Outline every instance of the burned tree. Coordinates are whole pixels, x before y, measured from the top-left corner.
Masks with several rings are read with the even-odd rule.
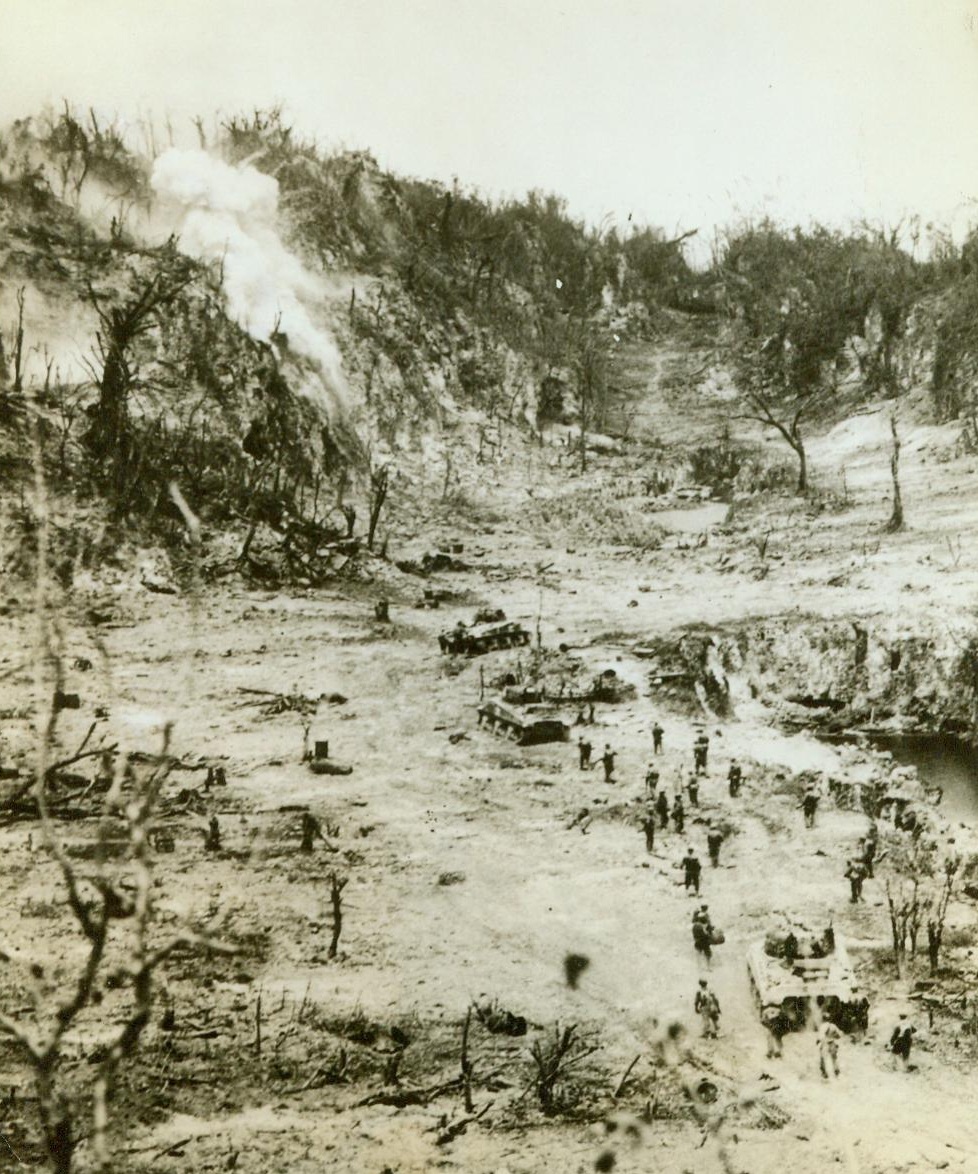
[[[32,1077],[42,1140],[54,1174],[70,1174],[81,1137],[79,1122],[90,1112],[92,1126],[85,1130],[98,1169],[108,1168],[108,1133],[112,1095],[120,1067],[134,1053],[151,1018],[158,972],[177,950],[193,946],[230,953],[194,931],[158,937],[151,836],[158,803],[173,762],[169,752],[171,725],[166,724],[158,754],[127,758],[104,748],[86,751],[90,732],[72,757],[56,760],[58,723],[66,688],[60,617],[63,609],[50,568],[50,515],[37,419],[31,415],[31,442],[34,477],[34,508],[38,527],[34,603],[35,637],[32,654],[37,718],[32,790],[43,847],[55,867],[74,929],[83,941],[77,956],[53,964],[0,942],[0,962],[5,964],[6,1003],[16,1000],[16,1010],[0,1010],[0,1037],[9,1041]],[[100,754],[107,787],[98,820],[91,868],[74,863],[58,831],[51,792],[59,767],[96,753]],[[93,1029],[86,1013],[102,1002],[108,990],[120,990],[110,1015],[100,1014],[100,1038],[81,1074],[63,1061]]]
[[[609,356],[607,346],[593,327],[587,326],[582,329],[579,343],[573,358],[573,365],[575,380],[575,396],[580,432],[580,469],[583,474],[587,468],[587,430],[603,418],[608,393],[609,375]]]
[[[370,492],[369,515],[367,537],[367,547],[372,550],[381,513],[387,498],[390,480],[390,473],[389,466],[385,464],[371,469],[370,476]]]
[[[915,875],[902,884],[885,880],[885,889],[891,932],[894,962],[898,977],[904,977],[908,954],[912,959],[916,954],[917,941],[924,910],[920,892],[920,877]]]
[[[893,875],[884,882],[892,938],[894,962],[899,976],[903,977],[916,955],[918,942],[922,930],[926,930],[928,959],[932,976],[937,973],[947,914],[960,864],[956,857],[948,857],[939,863],[935,846],[924,846],[918,839],[904,847],[897,846],[892,850]]]
[[[118,1070],[136,1049],[153,1009],[156,975],[173,952],[194,945],[213,950],[222,949],[200,935],[186,931],[156,942],[151,833],[157,802],[170,770],[169,727],[165,730],[162,748],[147,766],[118,761],[98,825],[94,870],[84,874],[70,859],[56,829],[49,801],[50,774],[49,760],[55,740],[57,705],[52,702],[37,742],[34,791],[44,845],[59,870],[73,922],[86,944],[81,961],[68,977],[52,969],[50,977],[42,964],[10,946],[0,946],[0,959],[19,972],[17,979],[8,971],[7,985],[26,995],[28,1009],[0,1013],[0,1034],[10,1040],[33,1076],[43,1142],[55,1174],[70,1174],[79,1140],[79,1117],[91,1101],[91,1142],[100,1169],[107,1162],[107,1137],[112,1093]],[[126,1000],[113,1017],[112,1026],[95,1051],[91,1077],[81,1089],[72,1083],[62,1064],[63,1053],[86,1011],[100,1000],[109,979],[109,959],[121,954],[128,960],[113,969],[113,985],[128,991]],[[39,678],[56,686],[44,694],[56,697],[62,676],[60,660],[47,633]],[[117,844],[120,821],[124,832],[121,856]],[[115,841],[114,861],[110,864],[109,839]]]
[[[893,485],[893,504],[891,516],[885,527],[886,532],[893,533],[901,531],[904,527],[904,515],[899,474],[899,464],[901,444],[897,428],[895,414],[891,414],[889,422],[892,436],[892,447],[890,459],[890,468]]]
[[[337,957],[339,940],[341,935],[343,920],[343,904],[342,897],[343,891],[348,883],[348,878],[341,878],[334,871],[329,874],[330,890],[330,897],[332,913],[332,934],[327,956],[331,961]]]
[[[555,1024],[553,1038],[545,1042],[538,1040],[533,1043],[530,1054],[533,1065],[532,1087],[536,1093],[542,1111],[549,1116],[559,1110],[557,1089],[569,1076],[571,1069],[595,1051],[595,1047],[582,1044],[577,1035],[577,1025],[572,1025],[562,1029]]]
[[[954,886],[955,879],[961,863],[955,858],[949,858],[944,863],[944,877],[941,889],[933,902],[927,922],[928,955],[931,977],[938,974],[945,922]]]
[[[11,400],[19,400],[23,393],[24,322],[25,288],[21,286],[16,292],[17,317],[12,329],[9,357],[3,335],[0,332],[0,408],[3,414],[2,419],[10,412]]]
[[[174,301],[190,280],[168,276],[161,270],[118,305],[110,304],[107,297],[88,285],[88,299],[98,315],[100,327],[96,334],[95,354],[91,367],[98,395],[97,401],[90,410],[91,423],[84,437],[86,445],[97,466],[103,485],[113,496],[115,513],[122,517],[128,514],[141,471],[140,449],[130,415],[131,396],[141,387],[137,344],[153,327],[156,314]]]
[[[93,107],[88,109],[87,116],[77,114],[66,101],[63,110],[56,118],[52,115],[47,118],[42,143],[54,169],[62,201],[70,201],[77,209],[85,183],[90,178],[99,182],[118,199],[137,199],[146,194],[146,170],[127,147],[120,127],[113,121],[103,127]]]

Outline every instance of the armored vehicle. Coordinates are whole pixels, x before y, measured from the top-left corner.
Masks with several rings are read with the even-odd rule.
[[[487,700],[478,708],[479,725],[485,724],[489,730],[510,738],[521,746],[568,740],[570,735],[569,727],[552,708],[544,705],[527,705],[519,708],[494,700]]]
[[[821,1016],[847,1032],[864,1030],[867,1024],[868,1002],[858,985],[842,938],[830,927],[818,935],[800,928],[771,933],[748,948],[747,963],[751,987],[763,1021],[768,1024],[779,1018],[788,1021],[794,1030],[802,1028],[810,1018],[814,1005],[818,1003]]]
[[[439,637],[439,644],[442,652],[453,655],[477,656],[494,650],[530,644],[530,633],[517,622],[497,622],[485,624],[476,624],[468,627],[460,622],[455,628],[442,633]]]

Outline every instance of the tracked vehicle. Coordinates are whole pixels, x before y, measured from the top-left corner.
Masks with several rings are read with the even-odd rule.
[[[864,1030],[867,1024],[868,1002],[858,984],[843,940],[830,926],[819,935],[800,928],[772,933],[747,948],[747,964],[750,983],[762,1021],[769,1024],[779,1018],[796,1030],[805,1026],[817,1006],[821,1017],[830,1021],[845,1032]]]
[[[530,745],[569,740],[570,728],[550,706],[533,704],[518,707],[495,700],[487,700],[480,705],[478,712],[480,726],[484,725],[491,731],[508,738],[520,745]]]
[[[439,637],[439,645],[443,653],[454,655],[477,656],[499,649],[528,645],[530,641],[530,633],[518,623],[511,621],[479,624],[468,627],[460,623],[454,628],[444,632]]]

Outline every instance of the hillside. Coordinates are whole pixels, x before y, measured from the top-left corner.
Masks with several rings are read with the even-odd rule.
[[[577,223],[552,196],[491,205],[476,194],[385,174],[371,158],[299,143],[277,113],[230,120],[196,147],[135,154],[116,132],[67,112],[10,128],[0,150],[0,299],[4,589],[0,620],[0,890],[4,906],[0,1169],[196,1171],[640,1171],[752,1174],[972,1170],[978,1154],[970,1091],[977,1057],[978,840],[976,619],[973,244],[918,260],[881,235],[738,228],[707,273],[690,270],[678,242],[644,228],[624,238]],[[789,933],[817,982],[827,925],[848,948],[852,988],[802,1000],[780,1056],[771,1054],[775,1003],[752,990],[747,960],[759,951],[785,982]],[[849,866],[873,828],[878,840],[862,898],[850,900]],[[722,936],[708,958],[694,948],[690,917],[703,901]],[[718,1039],[703,1035],[694,999],[703,978],[721,1004]],[[526,643],[490,629],[482,647],[450,651],[500,610]],[[828,1021],[842,1023],[837,1078],[818,1071]],[[687,806],[648,838],[654,790]],[[900,1022],[918,1031],[908,1070],[887,1047]],[[523,746],[514,734],[546,718],[567,738]],[[694,745],[708,735],[709,763],[690,794]],[[915,735],[928,749],[903,768],[897,735]],[[682,880],[688,848],[704,865],[695,888]],[[962,777],[926,772],[953,755],[967,763]],[[893,525],[895,440],[903,525]],[[806,794],[819,796],[811,827],[801,816]],[[723,838],[714,868],[707,836]]]

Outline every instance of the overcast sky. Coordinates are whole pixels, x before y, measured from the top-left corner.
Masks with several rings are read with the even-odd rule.
[[[561,192],[578,214],[709,231],[713,224],[765,212],[792,223],[814,218],[836,223],[865,216],[892,221],[907,210],[944,221],[977,212],[978,180],[978,0],[264,0],[0,0],[0,120],[5,122],[63,98],[132,120],[143,110],[186,126],[189,115],[283,104],[297,127],[326,143],[369,148],[382,164],[401,172],[473,184],[495,195],[521,194],[534,186]]]

